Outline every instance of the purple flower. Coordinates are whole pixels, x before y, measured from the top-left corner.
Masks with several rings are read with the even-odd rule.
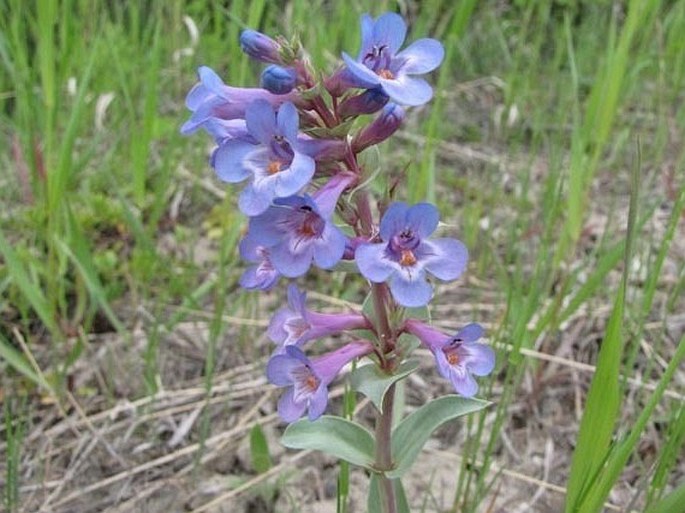
[[[361,329],[370,328],[369,323],[362,314],[327,314],[310,311],[306,307],[306,293],[299,291],[296,285],[290,284],[287,289],[288,307],[281,308],[273,316],[268,328],[268,334],[272,341],[280,345],[277,352],[282,352],[290,345],[301,345],[308,341],[321,338],[341,332],[345,330]]]
[[[253,88],[238,88],[225,85],[219,76],[210,67],[202,66],[197,70],[200,82],[193,87],[186,97],[186,106],[192,113],[191,117],[181,128],[181,133],[187,135],[206,125],[211,119],[231,120],[244,118],[247,107],[252,101],[263,100],[275,107],[295,98],[294,94],[282,95],[275,95],[263,89]]]
[[[347,239],[340,229],[335,226],[331,220],[339,195],[356,177],[339,173],[311,197],[307,195],[276,199],[273,205],[262,214],[250,219],[248,235],[252,243],[268,248],[272,264],[279,273],[287,277],[297,277],[306,273],[314,260],[319,268],[329,269],[336,265],[343,255]]]
[[[356,249],[355,258],[361,274],[371,281],[378,283],[388,280],[391,293],[399,304],[406,307],[418,307],[426,305],[432,297],[433,287],[426,281],[426,271],[441,280],[453,280],[459,277],[465,269],[468,258],[467,248],[457,239],[442,238],[430,240],[426,239],[438,227],[439,215],[437,208],[427,203],[420,203],[410,207],[406,203],[397,202],[390,205],[380,222],[380,237],[383,242],[379,243],[362,244]]]
[[[268,248],[254,243],[254,241],[246,237],[240,242],[239,247],[240,255],[244,260],[257,264],[248,268],[243,274],[240,279],[240,285],[246,289],[250,289],[270,290],[276,283],[280,277],[280,275],[271,262],[270,255]]]
[[[286,94],[293,90],[297,84],[297,71],[293,68],[274,65],[267,66],[263,71],[260,78],[260,86],[273,94],[280,95]]]
[[[287,346],[284,354],[275,355],[268,361],[266,373],[269,382],[280,387],[288,387],[278,404],[278,412],[282,419],[289,423],[299,419],[308,409],[308,416],[311,421],[315,420],[322,415],[326,408],[328,397],[328,386],[346,364],[356,358],[363,356],[372,352],[374,347],[369,343],[364,341],[356,341],[348,344],[334,351],[310,360],[304,354],[297,346]]]
[[[353,140],[351,144],[353,151],[357,153],[373,145],[378,144],[391,136],[401,125],[405,118],[404,110],[398,105],[394,103],[389,103],[383,109],[373,122],[361,130]]]
[[[356,61],[343,52],[343,58],[350,73],[354,78],[357,86],[368,88],[381,86],[391,99],[399,104],[416,106],[428,102],[432,96],[432,87],[424,80],[410,75],[424,74],[437,68],[443,60],[444,52],[442,44],[433,39],[419,39],[404,50],[398,53],[405,39],[407,27],[403,19],[395,13],[385,13],[375,20],[366,14],[361,17],[362,47]]]
[[[277,64],[281,63],[280,51],[282,46],[277,42],[268,36],[255,30],[247,29],[240,34],[239,40],[242,51],[252,58],[260,62]]]
[[[360,94],[347,98],[339,105],[338,112],[342,118],[347,118],[357,116],[363,114],[371,114],[376,112],[383,108],[387,103],[389,98],[379,86],[378,88],[369,89]]]
[[[270,205],[274,198],[291,196],[307,185],[315,171],[315,160],[300,151],[297,137],[299,125],[299,116],[293,103],[283,103],[276,113],[269,103],[259,100],[250,104],[246,111],[246,124],[250,139],[238,138],[228,139],[216,149],[212,160],[218,176],[221,180],[231,183],[236,183],[249,179],[249,183],[239,196],[239,209],[248,216],[253,216],[263,213]]]
[[[416,320],[410,319],[404,324],[407,331],[418,337],[431,351],[435,357],[439,373],[445,378],[450,380],[456,392],[469,398],[478,392],[478,386],[472,375],[479,376],[485,376],[493,371],[495,364],[495,354],[492,348],[484,344],[475,342],[483,336],[482,327],[475,323],[467,325],[451,337]]]

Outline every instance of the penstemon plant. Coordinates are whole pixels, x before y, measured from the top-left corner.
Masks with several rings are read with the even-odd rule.
[[[439,224],[439,210],[429,202],[412,205],[393,200],[398,184],[379,191],[377,170],[364,166],[369,149],[388,139],[404,123],[405,107],[423,105],[432,98],[432,87],[419,76],[438,68],[444,57],[443,45],[433,39],[421,39],[402,49],[407,30],[404,20],[396,13],[386,13],[375,19],[366,14],[361,17],[361,49],[356,59],[343,52],[341,66],[328,76],[312,68],[300,43],[246,29],[240,36],[241,49],[252,59],[266,64],[258,88],[229,87],[208,66],[199,68],[199,80],[185,100],[192,114],[181,130],[187,135],[203,128],[217,143],[209,161],[221,181],[244,184],[237,203],[250,222],[238,250],[249,266],[239,281],[243,288],[270,291],[281,280],[302,277],[314,266],[325,270],[357,272],[366,279],[370,290],[361,312],[321,313],[307,309],[305,293],[292,283],[287,286],[287,306],[275,312],[267,331],[276,347],[265,369],[269,382],[284,389],[278,404],[279,415],[289,424],[281,441],[288,447],[320,450],[367,469],[371,477],[367,511],[398,512],[410,511],[400,480],[432,433],[441,423],[486,407],[489,402],[473,398],[479,388],[473,376],[485,376],[495,368],[495,352],[480,341],[484,332],[478,324],[470,323],[454,334],[446,334],[427,323],[427,307],[435,294],[430,278],[445,281],[457,280],[467,267],[468,251],[458,239],[432,237]],[[395,391],[397,384],[419,368],[411,353],[423,344],[434,356],[439,374],[450,381],[456,393],[426,403],[401,420],[396,412]],[[354,390],[365,395],[376,407],[376,424],[373,432],[351,419],[324,414],[328,405],[328,386],[350,362],[357,362],[349,380]],[[341,333],[353,333],[352,341],[315,356],[311,342]]]

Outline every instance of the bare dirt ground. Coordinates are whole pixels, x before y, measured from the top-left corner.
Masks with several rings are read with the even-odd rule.
[[[34,397],[20,460],[20,511],[65,513],[110,512],[314,513],[335,511],[337,468],[334,460],[320,454],[284,450],[277,441],[284,427],[274,412],[278,392],[266,382],[263,369],[272,347],[264,332],[270,314],[283,300],[279,291],[263,297],[259,319],[228,318],[229,327],[217,346],[217,360],[210,393],[205,386],[204,373],[210,323],[198,315],[160,336],[158,394],[145,396],[143,354],[152,328],[143,306],[128,314],[133,336],[129,342],[111,333],[88,336],[89,344],[72,372],[71,394],[60,409],[50,397]],[[557,513],[563,508],[563,488],[593,363],[610,309],[610,302],[593,300],[525,356],[530,361],[501,434],[492,472],[501,474],[480,512]],[[452,504],[460,451],[466,442],[460,421],[438,430],[405,482],[415,511],[448,511]],[[476,319],[492,332],[503,317],[506,300],[492,277],[471,272],[456,285],[442,286],[434,316],[445,329]],[[608,512],[640,507],[630,502],[644,486],[643,477],[662,438],[664,426],[654,423],[639,444],[639,458],[634,459],[611,496]],[[685,329],[685,314],[680,307],[677,314],[654,317],[643,340],[644,355],[650,354],[650,329],[665,327],[666,336],[655,368],[646,376],[646,356],[638,361],[634,379],[653,383]],[[484,164],[503,166],[503,185],[515,162],[507,161],[500,150],[448,142],[442,149],[442,158],[478,172]],[[436,374],[429,353],[423,352],[421,371],[411,377],[407,386],[407,410],[450,391],[447,383]],[[618,231],[627,212],[627,194],[614,205],[594,201],[583,242],[590,245],[612,222]],[[248,434],[259,423],[267,436],[274,466],[260,475],[252,469]],[[685,229],[682,222],[664,269],[663,283],[676,281],[685,253]],[[351,476],[350,513],[365,512],[366,476],[356,469]],[[646,228],[654,233],[663,233],[672,205],[667,201],[655,211]],[[623,407],[627,419],[642,407],[636,400],[637,385],[631,385]],[[685,371],[679,372],[669,397],[683,401]],[[596,194],[613,193],[622,186],[598,177]],[[334,297],[312,296],[317,308],[336,310]],[[505,209],[491,213],[489,226],[502,226],[509,214]],[[332,389],[331,410],[338,409],[343,386],[338,380]],[[0,449],[0,485],[6,470],[6,443]],[[666,295],[658,293],[654,312],[665,312]],[[684,456],[671,482],[685,480]],[[372,419],[372,405],[359,404],[361,418]],[[496,402],[503,391],[496,378],[490,399]],[[657,182],[658,194],[667,197],[664,182]],[[617,271],[606,286],[610,291],[619,278]],[[546,167],[542,157],[535,165],[543,175]],[[483,97],[476,97],[472,109],[477,112]],[[491,238],[506,238],[492,229]],[[506,359],[506,348],[501,348],[500,359]]]

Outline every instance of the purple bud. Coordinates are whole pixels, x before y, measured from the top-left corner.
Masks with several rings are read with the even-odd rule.
[[[383,109],[380,115],[370,124],[360,131],[352,142],[352,148],[355,153],[358,153],[370,146],[378,144],[391,136],[401,125],[404,120],[405,116],[404,110],[398,105],[393,103],[388,103]]]
[[[271,38],[264,34],[250,29],[242,31],[240,38],[240,44],[242,51],[252,58],[261,62],[278,64],[282,62],[280,55],[281,45]]]
[[[272,64],[265,68],[261,74],[260,83],[260,87],[274,94],[280,95],[289,93],[297,84],[297,71],[293,68],[288,68]]]
[[[347,118],[363,114],[372,114],[380,110],[387,104],[389,97],[385,94],[381,88],[375,88],[364,91],[364,93],[348,98],[340,104],[338,111],[342,118]]]

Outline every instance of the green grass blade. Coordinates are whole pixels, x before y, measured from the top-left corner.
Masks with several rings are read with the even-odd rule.
[[[630,434],[623,440],[617,444],[615,450],[611,453],[606,465],[583,502],[581,508],[577,511],[588,512],[600,511],[612,488],[618,479],[635,448],[651,416],[662,398],[665,391],[685,357],[685,335],[680,340],[675,353],[669,363],[656,388],[635,423],[631,428]]]
[[[34,370],[23,354],[21,354],[0,332],[0,359],[4,360],[18,372],[39,386],[48,391],[52,389],[51,388],[44,378]]]
[[[6,239],[1,229],[0,231],[0,254],[2,254],[10,276],[15,284],[27,300],[42,322],[46,326],[53,336],[59,336],[60,331],[55,320],[54,311],[42,292],[40,285],[33,282],[29,277],[28,271],[19,259],[14,250]]]
[[[685,513],[685,483],[683,483],[665,497],[648,509],[646,513]]]

